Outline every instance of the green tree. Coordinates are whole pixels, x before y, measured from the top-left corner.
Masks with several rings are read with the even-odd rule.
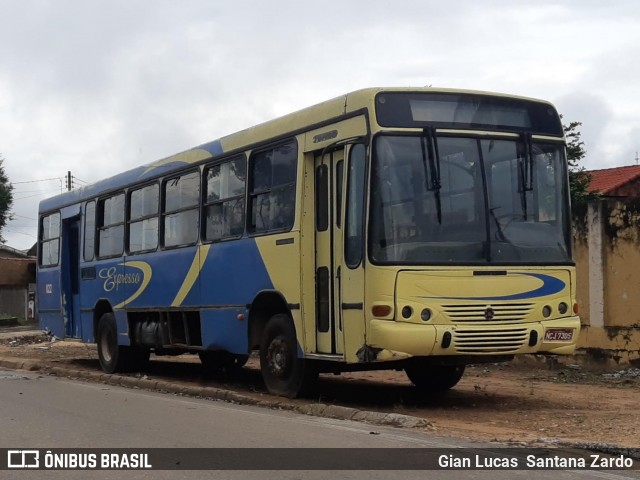
[[[4,243],[4,239],[2,236],[2,232],[8,221],[12,220],[10,211],[13,204],[13,187],[9,181],[9,179],[4,170],[3,163],[4,159],[0,154],[0,243]]]
[[[599,193],[590,191],[589,186],[592,177],[581,164],[581,162],[587,154],[584,143],[581,139],[581,134],[579,127],[583,124],[580,122],[571,122],[568,124],[563,124],[563,127],[567,144],[567,157],[569,168],[569,175],[571,199],[572,205],[577,205],[599,198]]]

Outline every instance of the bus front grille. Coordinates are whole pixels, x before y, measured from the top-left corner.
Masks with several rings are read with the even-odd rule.
[[[509,353],[517,351],[525,345],[528,341],[527,328],[512,328],[510,329],[475,329],[471,330],[459,329],[453,332],[453,345],[458,353],[466,353],[470,354],[479,353]]]
[[[503,323],[510,323],[525,322],[534,308],[534,304],[528,303],[502,303],[500,304],[479,304],[457,305],[443,305],[444,311],[449,321],[453,323],[471,323],[480,322]]]

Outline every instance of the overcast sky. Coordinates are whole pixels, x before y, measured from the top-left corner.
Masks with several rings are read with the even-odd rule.
[[[588,154],[584,165],[590,169],[634,164],[640,146],[640,7],[638,0],[505,1],[501,0],[398,0],[252,1],[180,0],[0,0],[0,146],[5,170],[14,186],[14,219],[2,233],[10,246],[26,250],[36,241],[37,202],[59,192],[68,169],[80,183],[94,181],[350,91],[369,86],[425,86],[479,89],[543,98],[554,102],[567,121],[580,121]]]

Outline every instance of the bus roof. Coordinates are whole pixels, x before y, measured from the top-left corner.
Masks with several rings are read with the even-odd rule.
[[[217,157],[233,153],[259,143],[317,125],[329,120],[372,106],[375,96],[380,92],[421,92],[444,93],[465,93],[477,95],[488,95],[546,103],[548,102],[537,99],[491,92],[423,87],[405,87],[381,88],[377,87],[358,90],[231,134],[154,162],[140,166],[104,179],[92,184],[75,189],[41,201],[38,212],[43,213],[59,209],[130,185],[152,180],[179,170],[190,164],[196,164]]]

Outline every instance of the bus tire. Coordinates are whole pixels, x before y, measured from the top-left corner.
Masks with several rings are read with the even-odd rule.
[[[117,341],[117,329],[114,315],[111,313],[104,313],[99,321],[96,338],[100,365],[103,371],[111,374],[122,370],[123,363],[121,354],[122,350]]]
[[[449,365],[445,366],[437,365],[429,365],[419,361],[415,361],[405,367],[405,372],[410,381],[422,392],[433,393],[443,392],[452,388],[459,382],[463,375],[465,370],[465,365]]]
[[[294,398],[307,392],[317,378],[317,374],[311,366],[305,363],[305,359],[298,356],[296,335],[292,320],[285,314],[276,314],[268,320],[263,332],[260,347],[260,364],[263,380],[269,392],[273,394],[290,398]]]
[[[150,350],[145,348],[139,347],[120,346],[117,342],[117,328],[114,315],[111,313],[105,313],[99,320],[96,338],[97,343],[99,360],[102,370],[107,373],[123,372],[143,369],[148,365],[150,354]]]

